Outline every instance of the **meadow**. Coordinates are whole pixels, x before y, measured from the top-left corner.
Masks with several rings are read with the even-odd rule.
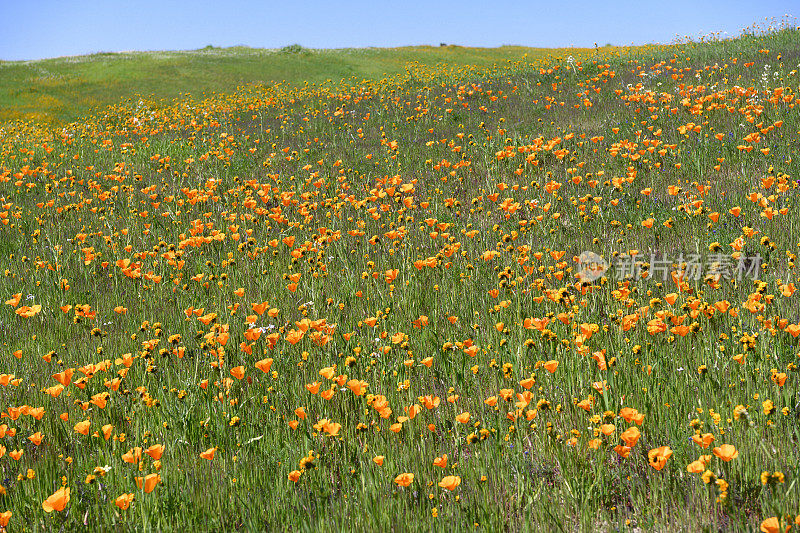
[[[517,46],[490,48],[465,47],[441,43],[445,46],[414,46],[393,48],[339,49],[309,49],[297,44],[275,49],[240,47],[221,48],[211,47],[189,51],[96,53],[84,56],[72,56],[33,61],[0,61],[0,122],[22,120],[57,126],[86,121],[94,112],[124,102],[137,101],[142,94],[164,106],[189,94],[198,99],[235,91],[238,86],[258,84],[269,86],[331,83],[345,78],[355,83],[404,73],[409,62],[433,67],[438,64],[487,67],[510,60],[518,60],[526,55],[532,58],[561,53],[575,53],[574,49],[551,50]]]
[[[786,23],[728,39],[717,36],[669,45],[510,54],[499,61],[412,57],[387,75],[321,74],[309,82],[247,83],[226,92],[128,97],[78,119],[66,111],[0,124],[0,372],[0,525],[10,531],[452,530],[457,531],[778,531],[800,527],[800,373],[800,307],[795,282],[799,240],[797,151],[800,146],[800,29]]]

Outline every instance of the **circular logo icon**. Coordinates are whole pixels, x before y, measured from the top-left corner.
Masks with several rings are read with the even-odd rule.
[[[602,277],[609,268],[608,262],[601,256],[595,252],[585,251],[579,255],[578,260],[576,277],[582,282],[592,282]]]

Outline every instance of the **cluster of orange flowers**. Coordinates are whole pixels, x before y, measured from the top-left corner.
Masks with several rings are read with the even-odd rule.
[[[346,467],[375,470],[398,488],[437,484],[442,505],[458,501],[459,487],[487,481],[471,452],[489,439],[510,443],[497,456],[558,446],[601,467],[621,467],[640,476],[692,473],[716,489],[716,504],[727,505],[745,469],[726,467],[741,455],[764,453],[758,441],[780,446],[773,432],[796,421],[790,399],[797,386],[794,359],[800,328],[793,310],[796,236],[789,227],[797,182],[790,176],[782,130],[800,100],[789,84],[741,87],[748,57],[698,67],[681,49],[664,47],[648,57],[590,57],[537,64],[522,62],[492,72],[435,72],[418,65],[400,80],[295,89],[256,87],[201,102],[121,110],[111,119],[57,131],[20,132],[0,147],[0,234],[12,244],[1,285],[7,299],[0,315],[8,358],[0,378],[4,401],[0,436],[9,446],[9,472],[22,468],[15,485],[0,490],[28,518],[35,516],[15,494],[47,456],[61,465],[38,474],[57,490],[40,495],[45,513],[65,511],[76,482],[115,487],[112,502],[122,513],[195,459],[207,468],[234,468],[269,430],[298,448],[311,441],[320,449],[281,463],[281,482],[295,486],[330,465],[326,449],[354,441],[368,460]],[[647,249],[678,253],[683,245],[739,259],[754,251],[769,257],[761,279],[736,282],[714,274],[693,282],[680,262],[662,283],[648,278]],[[581,278],[577,254],[586,249],[638,258],[636,274],[623,280]],[[198,414],[191,431],[168,414],[188,396]],[[437,443],[434,456],[416,457],[416,443]],[[518,108],[546,117],[524,125]],[[783,474],[776,470],[764,484],[783,485]],[[761,530],[778,531],[779,518],[769,518]],[[696,458],[692,444],[712,452]],[[0,515],[4,528],[13,514]]]

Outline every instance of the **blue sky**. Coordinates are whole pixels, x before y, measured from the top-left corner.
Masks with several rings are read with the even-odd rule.
[[[294,43],[315,48],[455,44],[470,46],[497,46],[508,44],[555,47],[571,45],[669,43],[678,35],[697,36],[714,32],[739,33],[741,29],[754,23],[765,24],[765,17],[800,16],[800,0],[774,1],[706,0],[608,1],[596,0],[511,2],[502,0],[461,0],[456,2],[394,1],[285,1],[279,2],[248,0],[0,0],[0,59],[15,60],[128,50],[173,50],[196,49],[207,45],[226,46],[279,47]]]

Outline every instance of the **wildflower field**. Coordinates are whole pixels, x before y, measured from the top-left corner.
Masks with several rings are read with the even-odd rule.
[[[797,152],[800,145],[800,30],[787,24],[732,39],[544,54],[478,67],[409,63],[393,77],[243,87],[231,93],[169,101],[133,99],[66,127],[17,122],[0,125],[0,410],[0,523],[10,531],[135,530],[460,530],[781,531],[800,522],[800,373],[800,302],[794,281],[800,231]]]
[[[263,49],[244,47],[217,48],[211,47],[191,51],[99,53],[85,56],[72,56],[34,61],[0,61],[0,121],[25,120],[54,125],[86,120],[86,116],[102,106],[115,105],[143,94],[155,99],[173,99],[190,93],[197,99],[234,90],[239,85],[262,83],[266,85],[316,83],[353,77],[374,79],[403,72],[410,61],[431,67],[439,63],[485,67],[511,59],[517,60],[525,55],[542,56],[553,50],[516,46],[504,46],[497,48],[479,48],[455,46],[412,46],[395,48],[307,49],[297,44],[277,49]],[[576,51],[561,49],[564,56]]]

